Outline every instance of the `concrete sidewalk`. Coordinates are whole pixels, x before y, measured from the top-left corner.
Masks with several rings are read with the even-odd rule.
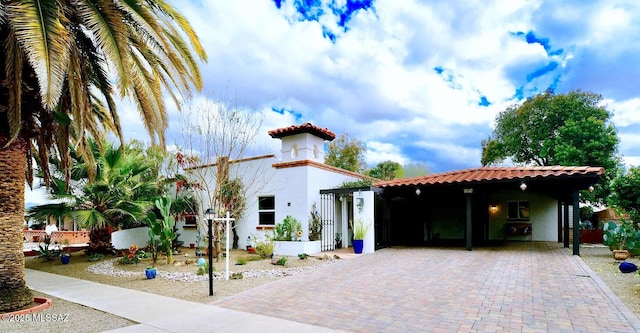
[[[109,332],[256,332],[339,332],[334,330],[266,316],[222,308],[210,305],[176,299],[167,297],[78,279],[34,270],[25,269],[26,281],[29,288],[52,296],[112,314],[139,323]]]

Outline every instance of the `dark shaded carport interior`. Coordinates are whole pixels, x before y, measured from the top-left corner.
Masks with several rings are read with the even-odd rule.
[[[469,251],[474,246],[482,246],[490,243],[488,225],[489,218],[488,205],[491,192],[503,190],[518,190],[523,181],[527,186],[526,191],[548,195],[567,207],[563,211],[559,209],[558,230],[558,241],[569,247],[569,236],[568,205],[574,206],[574,232],[578,233],[579,190],[585,190],[598,181],[599,174],[589,173],[586,174],[564,174],[557,176],[521,177],[506,179],[491,179],[472,181],[429,183],[428,178],[417,178],[413,181],[409,180],[398,185],[391,185],[387,182],[375,184],[384,189],[379,197],[384,208],[378,216],[382,215],[381,228],[376,228],[376,239],[380,246],[397,246],[442,245],[465,246]],[[429,217],[432,210],[446,210],[451,217],[448,223],[459,223],[464,231],[462,237],[453,239],[442,238],[430,228],[431,222]],[[560,234],[562,220],[565,221],[565,234]],[[574,246],[574,254],[579,254],[579,246]],[[574,243],[579,241],[579,237],[574,237]],[[419,189],[419,194],[415,191]]]

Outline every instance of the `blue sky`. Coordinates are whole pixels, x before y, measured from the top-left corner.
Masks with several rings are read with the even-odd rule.
[[[365,142],[368,148],[366,159],[370,165],[389,159],[402,163],[425,162],[433,173],[480,166],[481,141],[491,133],[494,117],[508,106],[550,88],[559,93],[579,89],[603,94],[608,109],[614,112],[613,120],[621,138],[620,153],[627,164],[640,165],[640,42],[640,4],[636,1],[452,1],[256,0],[168,0],[190,20],[208,52],[209,61],[201,66],[205,83],[203,93],[195,96],[194,103],[206,96],[231,95],[265,117],[258,144],[266,152],[273,153],[279,150],[279,141],[271,139],[266,133],[270,129],[307,122],[328,128],[338,134],[346,133]],[[122,102],[119,106],[126,138],[148,140],[133,103]],[[178,111],[171,106],[167,143],[181,145]]]

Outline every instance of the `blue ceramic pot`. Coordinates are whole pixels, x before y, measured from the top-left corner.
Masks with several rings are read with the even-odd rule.
[[[361,254],[363,251],[363,240],[353,240],[353,243],[354,253],[359,254]]]
[[[148,268],[146,269],[145,270],[145,274],[148,280],[149,279],[154,279],[156,276],[157,271],[156,268]]]

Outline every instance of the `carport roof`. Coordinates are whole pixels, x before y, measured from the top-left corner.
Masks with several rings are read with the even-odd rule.
[[[410,178],[398,179],[380,182],[373,184],[377,187],[386,188],[409,186],[447,184],[464,184],[494,181],[538,179],[597,177],[603,175],[605,171],[602,167],[577,166],[573,167],[557,166],[551,166],[537,167],[533,166],[531,167],[487,167],[468,169]]]

